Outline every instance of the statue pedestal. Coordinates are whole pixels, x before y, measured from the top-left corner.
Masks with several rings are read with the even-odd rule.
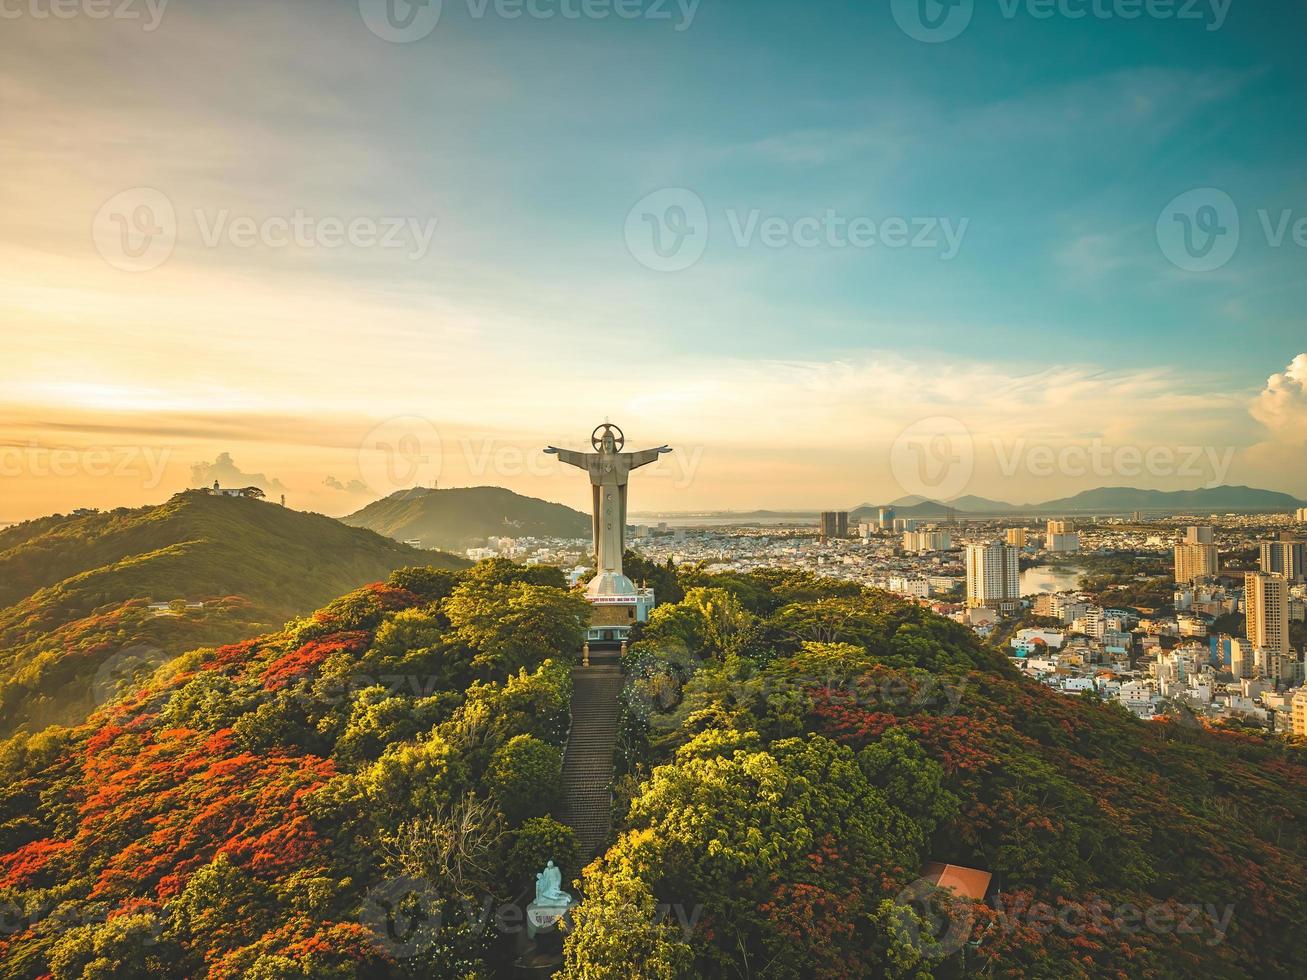
[[[574,900],[566,905],[531,903],[526,908],[527,935],[529,939],[534,941],[541,933],[551,933],[558,930],[559,924],[565,920],[571,909],[578,903]]]
[[[653,589],[642,588],[629,595],[601,595],[587,594],[586,598],[591,606],[591,619],[586,639],[589,644],[615,648],[628,639],[632,627],[638,622],[646,622],[655,602]]]

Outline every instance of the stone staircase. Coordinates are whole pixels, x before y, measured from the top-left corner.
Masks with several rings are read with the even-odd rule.
[[[581,851],[582,865],[588,863],[606,842],[611,830],[611,789],[619,710],[618,696],[623,686],[623,677],[616,658],[592,657],[591,667],[577,667],[573,671],[572,724],[564,759],[563,773],[564,795],[561,819],[576,832]]]

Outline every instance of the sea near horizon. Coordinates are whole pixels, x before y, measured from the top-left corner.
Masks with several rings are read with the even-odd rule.
[[[815,527],[818,523],[818,515],[814,513],[792,513],[772,512],[754,513],[709,512],[700,514],[686,513],[662,514],[628,514],[628,523],[649,526],[665,524],[670,528],[734,526],[769,527]]]
[[[1020,572],[1020,592],[1023,597],[1042,594],[1076,590],[1085,569],[1072,565],[1037,565]]]

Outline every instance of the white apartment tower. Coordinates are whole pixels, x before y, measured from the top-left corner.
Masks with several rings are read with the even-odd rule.
[[[1020,578],[1018,550],[1002,541],[968,543],[966,551],[968,605],[972,607],[989,606],[998,607],[1020,601]]]
[[[1290,654],[1289,635],[1289,584],[1283,575],[1258,572],[1251,572],[1246,574],[1245,603],[1247,636],[1254,649],[1272,652],[1286,657]]]

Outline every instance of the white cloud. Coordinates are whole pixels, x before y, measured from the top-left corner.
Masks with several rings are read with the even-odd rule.
[[[261,473],[244,473],[234,462],[230,454],[222,451],[212,463],[202,462],[193,464],[191,468],[191,486],[201,487],[210,486],[215,480],[224,487],[233,488],[256,486],[267,492],[285,493],[288,488],[279,480]]]
[[[1300,447],[1307,439],[1307,352],[1296,356],[1283,372],[1271,375],[1262,391],[1253,404],[1251,410],[1253,416],[1269,430],[1277,441]]]

